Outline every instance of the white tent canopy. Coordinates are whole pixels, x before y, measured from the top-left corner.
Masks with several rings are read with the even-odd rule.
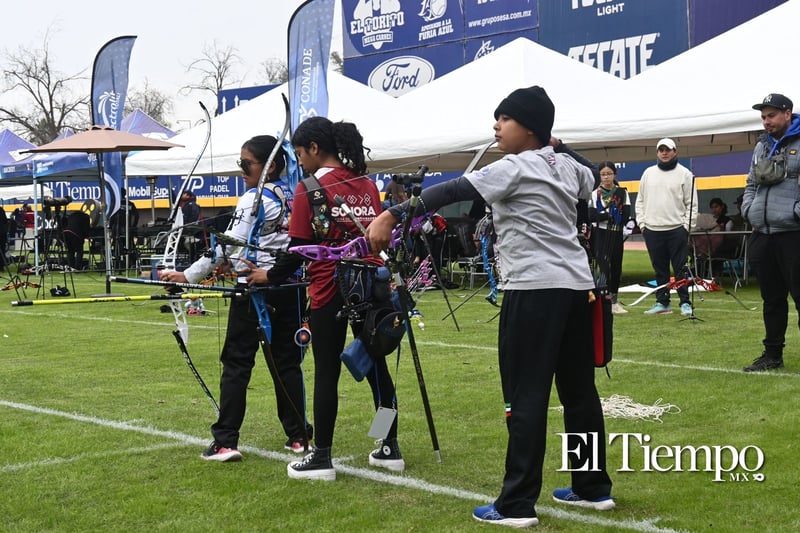
[[[525,39],[519,39],[396,100],[333,72],[329,73],[330,119],[356,122],[370,151],[369,172],[414,171],[421,163],[440,171],[464,169],[478,147],[492,140],[493,112],[499,102],[515,88],[542,85],[556,104],[554,134],[593,160],[635,161],[654,160],[656,140],[667,135],[677,141],[681,157],[695,157],[751,150],[762,128],[759,113],[750,107],[771,92],[783,92],[792,98],[792,88],[800,86],[800,70],[792,68],[787,53],[795,48],[790,31],[775,31],[800,20],[800,0],[791,0],[629,80],[622,80]],[[235,174],[241,144],[252,135],[276,132],[284,122],[281,93],[287,91],[284,85],[214,119],[212,143],[198,167],[197,174]],[[179,175],[188,171],[201,145],[205,128],[201,125],[173,139],[186,148],[136,154],[127,158],[128,175]],[[486,160],[496,159],[502,154],[494,151]]]
[[[800,86],[800,72],[788,66],[785,53],[770,53],[769,49],[787,51],[796,49],[791,32],[776,32],[775,28],[800,19],[800,0],[792,0],[628,80],[622,80],[566,57],[525,39],[519,39],[474,62],[400,98],[401,114],[410,124],[417,120],[424,125],[424,137],[396,135],[395,141],[415,154],[444,153],[478,145],[490,139],[493,111],[502,98],[516,88],[539,84],[545,88],[557,107],[553,133],[592,160],[633,161],[651,161],[655,159],[657,139],[671,136],[678,144],[681,158],[751,151],[762,129],[759,112],[751,108],[769,92],[782,92],[792,97],[792,88]],[[471,154],[451,154],[447,158],[458,163],[444,167],[464,168]],[[454,112],[454,101],[462,104]],[[800,105],[800,92],[794,96]]]
[[[535,85],[543,86],[556,107],[555,123],[563,131],[582,131],[608,116],[607,106],[598,106],[596,102],[612,101],[625,84],[623,80],[579,62],[524,38],[520,38],[475,61],[399,98],[398,115],[404,122],[384,129],[379,142],[372,142],[377,157],[384,165],[393,166],[404,163],[395,159],[438,155],[424,164],[438,170],[463,170],[469,162],[475,150],[493,139],[494,112],[501,100],[517,88]],[[498,151],[487,156],[486,161],[502,157]],[[383,150],[384,146],[393,146],[395,151]]]
[[[265,134],[277,136],[285,121],[284,105],[281,94],[288,94],[288,84],[284,84],[212,119],[212,138],[195,171],[195,175],[234,175],[240,172],[236,164],[239,158],[242,144],[251,137]],[[369,147],[369,133],[381,126],[380,117],[384,110],[396,105],[395,99],[332,71],[328,77],[330,100],[328,117],[335,121],[344,120],[357,124]],[[185,146],[158,153],[152,152],[142,152],[128,156],[126,162],[126,175],[131,176],[170,175],[184,175],[190,170],[205,139],[206,125],[202,124],[173,137],[170,141]]]
[[[667,136],[676,140],[681,158],[751,151],[763,127],[758,112],[751,107],[773,91],[786,94],[800,106],[800,93],[794,91],[800,86],[800,72],[788,64],[786,54],[796,49],[795,39],[789,31],[776,30],[800,22],[800,0],[791,0],[771,10],[640,74],[625,82],[625,91],[614,106],[617,117],[598,125],[602,130],[602,138],[593,139],[563,131],[557,120],[556,129],[586,155],[595,160],[654,160],[656,140]]]

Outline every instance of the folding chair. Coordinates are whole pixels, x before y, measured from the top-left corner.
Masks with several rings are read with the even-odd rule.
[[[747,234],[726,235],[722,232],[708,232],[703,235],[695,235],[692,240],[695,275],[706,278],[715,279],[727,272],[734,285],[734,292],[742,285],[742,278],[747,267],[745,259],[745,254]],[[722,239],[721,243],[715,239]]]

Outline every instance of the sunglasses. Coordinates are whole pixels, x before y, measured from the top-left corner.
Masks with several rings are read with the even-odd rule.
[[[237,162],[237,166],[243,171],[245,175],[250,175],[251,165],[263,165],[263,163],[256,161],[252,161],[245,159],[238,159]]]

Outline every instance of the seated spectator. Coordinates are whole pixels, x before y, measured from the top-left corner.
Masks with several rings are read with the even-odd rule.
[[[698,223],[696,227],[696,231],[706,231],[706,235],[694,237],[696,255],[710,257],[717,254],[731,252],[735,249],[735,239],[727,240],[724,235],[712,235],[715,233],[726,231],[732,231],[734,226],[734,222],[727,214],[727,206],[723,200],[715,197],[710,200],[709,205],[711,212],[711,223],[703,222],[710,217],[704,217],[698,216]]]
[[[383,211],[394,205],[402,203],[408,199],[408,195],[402,184],[392,181],[386,186],[385,195],[382,205]]]
[[[182,240],[182,248],[188,255],[190,264],[199,258],[202,251],[207,248],[207,237],[205,229],[195,230],[184,229]],[[200,208],[197,203],[195,194],[191,191],[187,190],[183,194],[180,200],[180,205],[183,217],[183,223],[185,226],[195,224],[204,228],[204,223]]]

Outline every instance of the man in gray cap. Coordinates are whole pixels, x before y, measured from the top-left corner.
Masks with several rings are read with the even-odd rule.
[[[656,143],[658,163],[646,169],[641,178],[635,206],[637,224],[642,232],[656,277],[656,283],[660,287],[656,292],[656,304],[644,313],[652,315],[673,313],[670,303],[670,289],[666,285],[670,279],[670,264],[676,280],[685,278],[688,253],[688,239],[691,225],[696,223],[698,207],[696,190],[692,173],[678,162],[676,143],[670,138],[663,138]],[[688,317],[693,313],[687,286],[677,289],[680,302],[680,313]]]
[[[800,312],[800,213],[798,185],[800,174],[800,116],[793,114],[793,102],[783,94],[771,93],[752,107],[760,112],[765,132],[759,139],[755,147],[746,183],[741,211],[754,230],[749,246],[750,258],[759,265],[757,272],[763,304],[763,317],[765,328],[764,351],[752,364],[744,368],[745,373],[783,368],[783,351],[788,320],[788,295],[791,294],[796,309]]]

